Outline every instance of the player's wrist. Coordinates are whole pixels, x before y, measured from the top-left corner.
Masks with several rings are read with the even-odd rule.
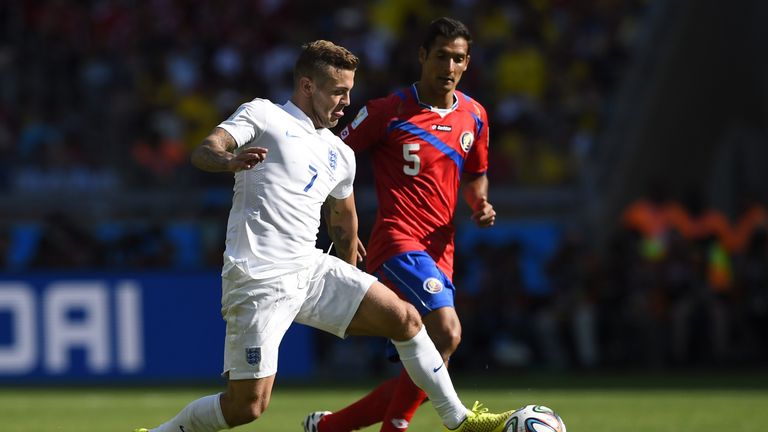
[[[482,195],[476,198],[473,203],[472,207],[474,211],[482,211],[488,201],[487,196]]]

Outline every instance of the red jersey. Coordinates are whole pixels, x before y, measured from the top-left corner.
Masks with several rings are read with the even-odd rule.
[[[448,277],[452,277],[455,228],[452,221],[457,203],[461,172],[484,174],[488,166],[488,149],[489,131],[486,111],[480,104],[456,90],[455,102],[450,110],[438,110],[419,102],[415,85],[382,98],[370,101],[359,112],[354,120],[341,131],[340,136],[356,153],[370,148],[378,203],[376,220],[367,248],[368,272],[375,272],[387,259],[399,254],[412,251],[426,251]]]

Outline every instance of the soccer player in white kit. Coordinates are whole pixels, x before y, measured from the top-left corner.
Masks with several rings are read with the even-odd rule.
[[[294,89],[291,99],[282,106],[260,98],[244,104],[214,130],[192,154],[193,165],[208,172],[234,172],[235,182],[232,208],[229,217],[222,275],[222,314],[227,324],[223,373],[227,378],[226,391],[191,402],[169,421],[150,431],[157,432],[213,432],[248,423],[260,417],[268,406],[276,373],[279,344],[292,321],[303,323],[344,338],[348,335],[382,336],[392,339],[411,378],[426,392],[446,427],[451,430],[499,431],[511,412],[500,414],[476,413],[467,409],[458,398],[441,357],[426,332],[415,308],[355,265],[365,252],[357,236],[357,218],[352,187],[356,168],[353,151],[327,129],[336,125],[349,101],[358,59],[346,49],[323,40],[305,44],[294,69]],[[339,258],[325,254],[315,246],[323,203],[330,235],[336,246]]]

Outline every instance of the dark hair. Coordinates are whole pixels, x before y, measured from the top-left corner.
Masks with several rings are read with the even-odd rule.
[[[428,52],[437,38],[437,37],[441,36],[452,40],[458,38],[464,38],[467,42],[469,46],[471,46],[472,40],[471,34],[465,24],[455,19],[447,17],[441,17],[431,22],[427,30],[421,46]]]
[[[308,76],[314,80],[321,81],[328,77],[328,67],[346,70],[356,70],[360,60],[346,48],[325,40],[316,40],[302,46],[302,51],[295,65],[294,72],[294,82],[297,82],[302,77]]]

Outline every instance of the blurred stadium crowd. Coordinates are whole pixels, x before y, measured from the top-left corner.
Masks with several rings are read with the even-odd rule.
[[[661,188],[651,187],[652,192],[628,205],[602,252],[595,249],[581,231],[565,229],[554,250],[540,261],[546,279],[543,289],[535,291],[526,286],[524,241],[514,241],[499,245],[480,242],[473,249],[461,251],[468,265],[460,269],[457,286],[462,287],[458,303],[465,328],[464,340],[458,361],[476,362],[472,348],[486,347],[491,362],[501,366],[543,365],[552,369],[610,367],[657,368],[759,366],[768,360],[768,208],[760,202],[750,202],[738,218],[731,220],[718,210],[704,206],[695,194],[680,200],[666,196]]]
[[[0,147],[3,162],[0,190],[29,192],[74,189],[84,191],[158,187],[190,187],[201,184],[188,175],[187,154],[215,125],[241,103],[258,96],[284,102],[290,94],[293,62],[301,44],[322,37],[347,46],[364,60],[356,80],[350,116],[369,98],[379,97],[418,79],[417,53],[423,27],[434,17],[449,13],[467,22],[475,37],[470,68],[460,87],[488,107],[494,132],[492,180],[505,184],[557,185],[575,180],[579,154],[589,151],[642,21],[645,1],[480,1],[430,2],[423,0],[367,1],[314,1],[312,9],[297,1],[269,1],[187,2],[175,0],[132,1],[124,0],[83,1],[48,0],[35,2],[9,2],[0,7]]]
[[[89,1],[43,0],[0,4],[0,194],[7,196],[72,196],[75,204],[101,194],[158,193],[176,197],[202,191],[209,198],[191,210],[159,214],[143,207],[116,215],[105,209],[97,215],[50,208],[33,219],[22,211],[0,216],[0,266],[6,273],[47,270],[118,270],[219,268],[232,178],[196,172],[188,162],[189,151],[239,104],[258,96],[282,102],[290,95],[293,62],[301,44],[321,37],[345,45],[362,58],[347,119],[368,99],[381,96],[417,80],[420,31],[434,16],[451,15],[467,23],[475,36],[471,64],[460,87],[487,107],[491,118],[491,191],[520,187],[556,187],[580,182],[582,163],[610,118],[612,98],[654,4],[651,0],[480,0],[315,1],[311,8],[295,0],[246,1],[116,0]],[[768,255],[765,208],[758,205],[731,216],[687,202],[675,202],[653,196],[629,206],[603,251],[576,229],[559,231],[552,253],[534,260],[547,281],[540,290],[525,285],[526,244],[518,241],[459,243],[456,278],[465,340],[455,357],[456,368],[492,363],[499,367],[687,366],[693,364],[751,364],[768,359]],[[366,355],[327,356],[327,361],[368,361]],[[358,172],[358,187],[371,186],[370,172]]]

